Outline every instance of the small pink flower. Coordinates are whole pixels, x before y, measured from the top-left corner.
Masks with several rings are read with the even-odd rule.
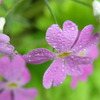
[[[30,75],[28,70],[26,66],[25,67],[25,62],[20,55],[15,56],[12,60],[11,62],[10,59],[7,57],[6,56],[1,58],[0,61],[0,76],[1,74],[4,79],[5,79],[4,83],[3,81],[0,81],[0,100],[26,100],[35,98],[37,94],[37,90],[33,88],[24,88],[23,86],[28,83],[30,79]]]
[[[63,25],[63,29],[61,30],[59,26],[57,24],[53,24],[53,25],[49,27],[46,33],[46,39],[49,45],[50,45],[57,50],[58,53],[54,53],[46,49],[42,48],[31,51],[27,54],[23,56],[26,61],[27,62],[33,64],[39,64],[49,60],[54,59],[53,63],[50,66],[45,73],[43,77],[43,84],[45,88],[50,88],[53,84],[53,86],[57,86],[63,82],[65,80],[66,76],[66,75],[77,76],[82,74],[83,72],[83,68],[80,66],[85,65],[93,64],[92,63],[92,61],[90,57],[86,56],[81,56],[83,51],[86,50],[84,51],[88,52],[88,49],[95,45],[97,45],[99,38],[99,37],[98,33],[92,34],[91,34],[93,30],[94,29],[92,25],[89,25],[85,27],[84,28],[81,32],[78,29],[77,25],[74,23],[70,21],[65,21]]]
[[[11,56],[14,56],[15,55],[14,50],[14,46],[10,45],[9,43],[10,39],[9,36],[8,36],[4,34],[0,33],[0,54]]]
[[[93,71],[93,67],[90,63],[90,65],[83,66],[85,65],[81,66],[83,68],[83,72],[82,75],[76,76],[74,76],[72,77],[71,88],[74,88],[72,89],[76,88],[77,85],[79,80],[80,80],[84,82],[86,82],[89,74],[90,75],[91,75]],[[92,59],[96,59],[98,56],[98,47],[97,46],[93,46],[95,47],[91,48],[87,54],[87,56],[91,57]]]
[[[2,3],[2,0],[0,0],[0,3]]]

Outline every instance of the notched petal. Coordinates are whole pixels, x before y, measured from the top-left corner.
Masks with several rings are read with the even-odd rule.
[[[61,83],[65,80],[66,76],[66,67],[65,67],[63,62],[62,59],[58,59],[54,60],[54,61],[49,68],[48,68],[43,77],[43,83],[44,87],[48,89],[49,88],[53,85],[55,87],[56,87],[61,84],[63,84]]]

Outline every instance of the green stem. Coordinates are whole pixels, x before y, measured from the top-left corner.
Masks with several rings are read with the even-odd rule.
[[[50,7],[48,0],[45,0],[45,2],[53,18],[55,23],[57,24],[57,21],[55,16]]]
[[[13,5],[8,11],[4,17],[7,17],[13,10],[15,8],[24,0],[18,0],[18,2]]]
[[[84,2],[77,0],[71,0],[77,3],[79,3],[86,6],[90,8],[92,8],[92,6]]]

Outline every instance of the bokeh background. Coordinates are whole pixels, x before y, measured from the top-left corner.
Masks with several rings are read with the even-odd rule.
[[[5,17],[6,19],[6,23],[3,32],[4,33],[10,36],[11,40],[11,44],[13,44],[18,52],[21,54],[25,54],[31,50],[38,48],[46,48],[52,51],[52,47],[49,46],[46,41],[45,37],[47,28],[51,25],[55,23],[54,19],[51,14],[45,2],[45,0],[3,0],[2,4],[0,4],[0,17]],[[43,75],[46,70],[50,65],[52,61],[49,61],[45,63],[39,65],[35,65],[27,64],[27,66],[30,71],[32,77],[30,82],[25,86],[29,88],[33,87],[37,88],[39,93],[36,99],[34,100],[100,100],[100,55],[94,62],[94,70],[93,75],[89,76],[88,81],[84,83],[80,81],[76,89],[71,89],[70,85],[71,81],[71,77],[67,75],[66,79],[63,84],[62,84],[57,87],[53,87],[49,89],[45,89],[42,84],[42,79]],[[70,20],[74,22],[79,26],[79,30],[80,30],[85,26],[91,24],[93,24],[95,28],[94,32],[100,32],[100,23],[97,22],[95,17],[93,16],[92,1],[92,0],[77,0],[79,1],[84,1],[87,5],[82,4],[81,2],[77,2],[76,0],[49,0],[49,4],[51,8],[51,9],[55,16],[58,24],[62,27],[63,22],[67,20]]]

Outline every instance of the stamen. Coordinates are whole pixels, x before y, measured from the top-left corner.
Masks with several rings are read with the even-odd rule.
[[[60,54],[56,57],[61,58],[62,58],[71,54],[71,52],[66,52],[61,54]]]
[[[81,51],[79,54],[79,56],[85,56],[86,55],[86,51]]]
[[[14,83],[10,83],[12,84],[8,84],[7,87],[11,88],[18,87],[18,84]]]

